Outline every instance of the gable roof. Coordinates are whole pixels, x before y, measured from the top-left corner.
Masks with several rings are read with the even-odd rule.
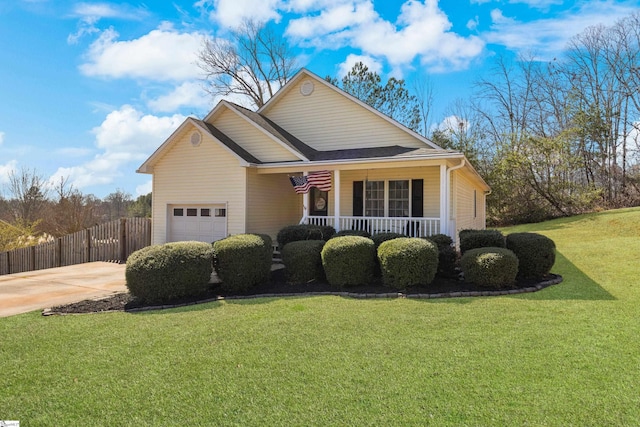
[[[395,120],[375,109],[369,105],[315,74],[304,68],[302,68],[256,112],[264,116],[275,105],[299,82],[305,78],[309,78],[356,104],[360,107],[365,109],[413,137],[424,143],[432,149],[438,150],[442,150],[442,148],[427,138],[412,130]]]
[[[194,118],[188,117],[152,154],[136,171],[139,173],[153,173],[153,167],[158,160],[179,140],[178,136],[190,125],[191,125],[205,134],[210,136],[242,163],[245,165],[252,164],[259,164],[262,162],[253,156],[230,138],[214,126],[210,124]]]
[[[431,141],[406,127],[305,69],[301,69],[295,76],[272,97],[263,107],[256,112],[228,101],[220,101],[203,120],[188,117],[172,134],[140,167],[136,172],[143,173],[153,173],[153,166],[178,139],[178,135],[190,124],[211,138],[239,160],[241,166],[247,167],[254,166],[266,168],[299,165],[311,166],[310,162],[329,166],[331,163],[342,164],[352,161],[360,163],[370,160],[374,162],[385,161],[398,161],[428,159],[455,159],[464,158],[463,154],[457,151],[443,149]],[[327,150],[318,150],[305,143],[281,127],[267,116],[268,109],[282,100],[285,94],[306,76],[310,78],[378,116],[415,139],[422,141],[425,145],[419,148],[397,145]],[[295,155],[300,160],[262,161],[214,125],[216,116],[226,110],[231,111],[264,134],[272,141]],[[482,178],[467,161],[469,171],[484,183]]]

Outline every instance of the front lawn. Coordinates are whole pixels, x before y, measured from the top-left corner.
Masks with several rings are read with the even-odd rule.
[[[513,228],[505,231],[534,231],[551,237],[558,246],[558,259],[553,271],[564,276],[564,282],[536,293],[499,297],[434,300],[383,299],[359,300],[337,297],[282,298],[226,301],[155,312],[42,317],[39,312],[0,319],[0,371],[3,380],[0,401],[0,419],[20,420],[23,426],[74,425],[319,425],[478,425],[524,425],[601,426],[640,425],[640,285],[637,255],[640,251],[640,209],[627,209]]]

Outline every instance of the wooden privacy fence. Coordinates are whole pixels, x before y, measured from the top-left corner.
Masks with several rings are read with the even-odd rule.
[[[121,218],[120,220],[116,220],[61,237],[46,243],[5,252],[0,252],[0,275],[64,266],[96,261],[124,262],[130,254],[137,250],[150,245],[151,237],[151,220],[147,218]]]

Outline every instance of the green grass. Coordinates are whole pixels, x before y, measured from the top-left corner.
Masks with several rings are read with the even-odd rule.
[[[564,275],[565,282],[536,293],[502,297],[437,300],[356,300],[334,297],[263,299],[213,303],[179,309],[137,314],[116,313],[42,318],[38,312],[0,319],[0,419],[19,419],[22,426],[158,425],[317,426],[337,425],[534,426],[640,426],[640,283],[636,258],[640,250],[640,209],[628,209],[516,227],[504,231],[537,231],[557,241],[558,261],[552,271]]]

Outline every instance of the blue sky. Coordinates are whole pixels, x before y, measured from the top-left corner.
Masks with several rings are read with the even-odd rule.
[[[427,75],[435,90],[433,118],[436,125],[446,119],[447,107],[457,99],[469,97],[474,79],[487,76],[494,55],[534,54],[543,61],[559,55],[569,38],[591,25],[609,25],[640,8],[640,0],[614,1],[514,0],[401,1],[377,0],[212,0],[160,2],[85,2],[42,0],[0,0],[0,186],[6,195],[7,177],[11,170],[32,169],[58,183],[62,176],[84,193],[102,197],[120,188],[135,197],[150,191],[150,176],[134,172],[189,114],[201,118],[218,102],[202,90],[201,72],[195,61],[204,37],[226,37],[230,28],[247,18],[272,22],[294,48],[299,65],[321,76],[340,76],[360,59],[385,78],[392,75],[410,80]]]

